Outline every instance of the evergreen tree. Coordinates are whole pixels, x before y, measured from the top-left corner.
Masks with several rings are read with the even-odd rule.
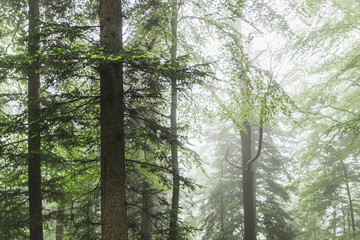
[[[39,124],[40,116],[40,64],[37,56],[36,55],[39,51],[40,40],[39,29],[40,25],[39,10],[39,0],[29,0],[29,30],[28,53],[31,60],[27,75],[28,77],[28,123],[29,127],[28,134],[28,181],[29,199],[30,239],[33,240],[43,240],[42,216],[41,165],[41,151],[40,122]]]

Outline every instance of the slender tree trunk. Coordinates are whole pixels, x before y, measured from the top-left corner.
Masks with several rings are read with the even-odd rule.
[[[333,217],[334,221],[336,221],[337,213],[337,204],[334,204],[333,209],[334,207]],[[335,226],[333,228],[333,232],[334,238],[336,237],[337,227],[337,223],[335,223]]]
[[[345,209],[343,206],[342,211],[342,215],[344,216],[343,220],[344,218],[343,223],[343,234],[346,234],[347,230],[346,229],[346,220],[347,216],[345,216],[346,212],[345,214]]]
[[[170,117],[171,125],[171,131],[175,139],[172,143],[171,146],[172,166],[173,170],[173,189],[171,210],[170,217],[170,225],[169,240],[174,240],[178,239],[178,225],[179,203],[180,188],[179,169],[178,156],[177,133],[177,79],[174,75],[171,80],[171,113]],[[172,61],[177,58],[177,35],[178,7],[177,0],[172,0],[172,17],[171,21],[172,43],[170,51]]]
[[[152,235],[153,227],[153,217],[154,199],[154,195],[151,188],[151,184],[147,178],[145,177],[144,177],[140,180],[143,181],[142,198],[142,204],[141,219],[140,240],[149,240],[153,239]],[[153,160],[151,154],[149,154],[149,152],[145,150],[144,153],[145,158],[148,158]],[[149,118],[152,117],[152,114],[149,114]]]
[[[351,224],[352,230],[354,233],[354,239],[356,238],[356,234],[355,232],[356,230],[354,216],[353,206],[350,189],[348,176],[346,167],[344,162],[341,158],[341,163],[343,168],[346,184],[346,189],[349,203],[349,207],[351,220]],[[349,226],[350,224],[350,219],[349,221]],[[350,227],[349,230],[350,232]]]
[[[39,124],[40,112],[40,73],[39,75],[40,65],[39,61],[35,60],[30,65],[28,69],[28,122],[29,126],[28,133],[28,177],[29,199],[30,238],[30,240],[43,240],[42,214],[41,178],[41,161],[40,128]],[[29,35],[28,52],[31,59],[36,59],[36,55],[38,52],[40,43],[39,32],[39,0],[29,0]]]
[[[56,240],[63,240],[64,234],[64,229],[65,211],[65,205],[62,203],[58,205],[58,209],[56,219]]]
[[[225,210],[224,201],[224,190],[221,191],[220,202],[220,213],[221,235],[221,240],[226,240],[225,227],[225,223],[224,214]],[[220,173],[221,179],[223,179],[224,165],[222,160],[221,163],[221,168]]]
[[[255,194],[255,186],[254,171],[251,165],[248,167],[248,162],[251,158],[252,147],[251,146],[252,141],[251,140],[251,126],[246,120],[244,123],[245,131],[241,131],[242,153],[242,175],[243,193],[244,215],[244,240],[256,240],[256,217]]]
[[[100,98],[101,114],[100,118],[101,124],[101,218],[102,240],[128,240],[127,219],[126,194],[125,150],[124,127],[124,108],[123,69],[123,65],[121,62],[111,63],[107,62],[100,65]],[[118,54],[122,49],[122,0],[100,0],[100,7],[99,11],[100,23],[100,42],[105,54]]]
[[[150,240],[152,239],[152,235],[151,233],[153,229],[152,215],[152,211],[154,203],[154,197],[151,191],[151,189],[149,189],[150,185],[146,182],[144,182],[144,189],[142,193],[142,207],[141,224],[141,228],[140,233],[141,237],[140,240]]]

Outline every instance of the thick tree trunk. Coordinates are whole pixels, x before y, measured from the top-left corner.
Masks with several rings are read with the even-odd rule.
[[[172,166],[173,170],[173,187],[172,202],[170,216],[170,223],[169,240],[174,240],[178,239],[178,225],[179,203],[180,188],[179,169],[178,156],[177,133],[177,78],[172,76],[171,83],[171,113],[170,117],[171,125],[171,131],[175,139],[172,143],[171,146]],[[177,0],[172,0],[172,17],[171,21],[172,41],[171,50],[170,48],[171,59],[176,59],[177,55],[177,35],[178,7]]]
[[[39,61],[34,60],[30,65],[28,69],[28,122],[29,126],[28,133],[28,177],[29,199],[29,209],[30,231],[30,240],[43,240],[42,214],[41,178],[41,161],[40,128],[39,124],[40,112],[40,75],[39,73],[40,65]],[[29,0],[29,35],[28,52],[31,59],[36,58],[34,55],[38,53],[40,40],[39,35],[39,0]]]
[[[128,240],[127,219],[126,194],[125,150],[124,127],[124,100],[123,77],[123,64],[119,62],[113,63],[106,62],[100,65],[99,71],[100,75],[101,135],[101,218],[102,240]],[[100,9],[99,13],[100,19],[100,39],[101,45],[105,54],[118,54],[122,49],[122,0],[100,0]]]
[[[251,138],[251,127],[248,121],[244,122],[245,131],[241,131],[242,153],[242,176],[243,192],[244,214],[244,240],[256,240],[256,217],[255,194],[255,184],[254,171],[251,165],[249,167],[248,162],[251,158],[252,154],[251,155],[252,150],[251,143],[252,143]]]

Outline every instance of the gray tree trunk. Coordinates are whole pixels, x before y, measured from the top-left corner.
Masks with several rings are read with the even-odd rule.
[[[251,130],[251,126],[246,120],[244,123],[245,131],[241,131],[242,153],[242,175],[243,193],[244,215],[244,240],[256,240],[256,216],[255,193],[255,183],[254,172],[253,167],[248,165],[248,162],[252,156],[251,152],[252,152]]]
[[[172,166],[173,172],[173,185],[172,202],[170,216],[170,223],[169,240],[174,240],[178,239],[178,225],[179,203],[180,187],[179,170],[178,155],[177,134],[177,78],[172,76],[171,83],[171,112],[170,116],[171,126],[171,131],[175,139],[171,145]],[[172,61],[177,58],[177,35],[178,7],[177,0],[172,0],[172,6],[171,4],[172,12],[171,26],[172,38],[172,43],[170,51]]]

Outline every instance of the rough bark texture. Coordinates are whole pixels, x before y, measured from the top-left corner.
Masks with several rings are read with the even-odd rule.
[[[173,142],[171,146],[172,165],[173,171],[173,185],[172,202],[170,216],[170,223],[169,240],[174,240],[178,239],[178,222],[179,204],[180,186],[179,171],[178,156],[177,133],[177,79],[174,75],[171,80],[171,113],[170,117],[171,125],[171,131],[173,135],[176,139]],[[173,0],[171,8],[172,8],[171,28],[172,34],[172,43],[170,51],[171,59],[176,59],[177,55],[177,35],[178,7],[177,0]]]
[[[124,100],[123,77],[123,64],[119,62],[113,63],[106,62],[100,65],[100,78],[101,132],[101,218],[102,240],[128,240],[127,219],[126,194],[125,150],[124,129]],[[105,54],[118,54],[122,49],[122,4],[121,0],[101,0],[99,13],[100,19],[100,42]]]
[[[29,124],[28,135],[28,177],[29,199],[29,216],[30,240],[43,240],[42,213],[41,179],[41,154],[39,116],[40,118],[40,104],[39,100],[40,96],[40,76],[39,72],[40,66],[40,62],[34,59],[39,49],[39,40],[40,42],[39,33],[39,0],[29,0],[29,36],[28,51],[30,58],[35,60],[30,65],[28,69],[28,120]]]
[[[243,189],[244,216],[244,240],[256,240],[256,218],[255,197],[255,186],[254,171],[251,165],[248,165],[248,161],[251,160],[252,145],[251,136],[251,127],[248,122],[244,122],[245,131],[241,131],[242,153],[242,167]]]

